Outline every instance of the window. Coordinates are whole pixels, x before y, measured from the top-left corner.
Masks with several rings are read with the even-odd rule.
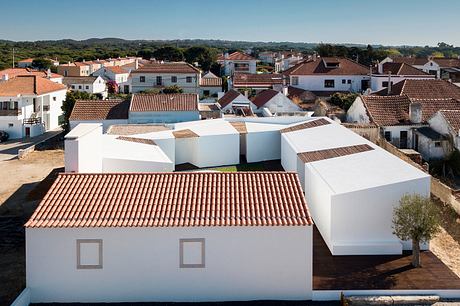
[[[353,83],[352,82],[352,80],[350,79],[346,82],[349,84]]]
[[[177,76],[172,76],[171,79],[172,84],[173,83],[177,83]]]
[[[186,82],[189,83],[193,82],[192,81],[192,77],[191,76],[187,76],[186,78]]]
[[[140,81],[141,83],[145,83],[145,76],[140,76],[139,82]]]
[[[385,139],[390,142],[391,142],[392,138],[391,133],[391,131],[385,131],[384,134]]]
[[[209,96],[210,95],[210,91],[208,90],[204,90],[203,93],[204,96]]]
[[[74,89],[75,89],[75,85],[71,85],[71,88]]]
[[[382,83],[382,87],[388,87],[388,83],[389,85],[388,81],[383,81]],[[393,82],[391,82],[391,85],[393,85]]]
[[[64,76],[67,77],[68,75],[68,71],[66,69],[64,72]]]
[[[53,97],[53,101],[56,101],[57,98],[55,97]]]
[[[156,79],[156,85],[162,85],[162,77],[161,76],[157,76]]]
[[[327,88],[334,88],[335,86],[335,81],[333,80],[325,80],[324,83],[324,87]]]
[[[102,260],[103,256],[102,249],[103,245],[102,243],[102,239],[77,239],[76,244],[77,242],[77,269],[102,269]]]
[[[18,102],[16,101],[15,100],[13,108],[14,110],[18,110]]]
[[[13,123],[9,123],[8,126],[10,128],[11,128],[15,125]]]
[[[89,90],[89,86],[87,85],[84,87],[88,90]]]
[[[3,110],[7,110],[8,108],[8,102],[3,102],[2,104],[2,108]]]
[[[79,84],[78,89],[82,89],[82,86],[80,85]]]
[[[342,79],[342,84],[346,84],[346,79]]]
[[[292,84],[293,85],[298,85],[299,84],[299,80],[298,77],[295,76],[291,78]]]
[[[205,238],[193,238],[191,239],[179,239],[179,253],[180,261],[179,268],[205,268]]]
[[[435,147],[441,147],[441,142],[439,141],[435,141],[434,143]]]

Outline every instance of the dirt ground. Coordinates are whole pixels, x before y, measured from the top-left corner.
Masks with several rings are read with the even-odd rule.
[[[23,225],[28,219],[58,172],[63,171],[64,161],[64,155],[63,150],[34,151],[23,160],[14,159],[0,162],[0,176],[2,183],[0,187],[0,305],[9,305],[25,286],[25,265],[24,230]]]

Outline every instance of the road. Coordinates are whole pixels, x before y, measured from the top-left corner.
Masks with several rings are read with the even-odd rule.
[[[0,143],[0,161],[4,161],[12,159],[16,157],[19,149],[24,149],[32,145],[34,145],[54,136],[63,131],[59,128],[54,130],[48,131],[41,135],[35,137],[24,139],[16,139],[10,140],[6,142]]]

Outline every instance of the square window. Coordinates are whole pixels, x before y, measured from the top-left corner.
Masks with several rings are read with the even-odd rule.
[[[77,269],[102,269],[102,239],[77,239]]]
[[[440,141],[436,141],[434,142],[435,146],[436,147],[441,147],[441,142]]]
[[[193,238],[191,239],[180,239],[179,243],[180,263],[179,268],[205,268],[205,238]]]
[[[342,79],[342,84],[346,84],[346,79]]]
[[[14,126],[14,124],[13,123],[9,123],[8,126],[10,128]]]
[[[292,77],[292,85],[298,85],[299,81],[298,77]]]
[[[171,78],[171,82],[174,83],[178,82],[177,81],[177,76],[172,76]]]
[[[350,79],[346,82],[349,84],[353,83],[352,82],[352,80]]]
[[[140,76],[140,82],[144,83],[145,81],[145,76]]]
[[[193,82],[192,81],[192,77],[188,76],[186,78],[186,82],[189,83]]]
[[[80,85],[79,84],[78,89],[82,89],[82,86]]]
[[[161,86],[162,84],[162,76],[157,76],[156,79],[156,85]]]
[[[53,97],[53,101],[56,101],[56,97]]]
[[[392,138],[391,131],[385,131],[384,134],[385,139],[390,142],[391,142]]]
[[[88,90],[89,88],[89,86],[84,87]]]
[[[335,86],[335,81],[333,80],[325,80],[324,83],[324,87],[327,88],[334,88]]]

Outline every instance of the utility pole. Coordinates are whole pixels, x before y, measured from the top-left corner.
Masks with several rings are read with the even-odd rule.
[[[12,53],[12,61],[13,59],[12,64],[12,68],[16,67],[15,66],[15,63],[14,65],[15,61],[15,57],[14,59],[15,55],[15,50],[13,46]]]

